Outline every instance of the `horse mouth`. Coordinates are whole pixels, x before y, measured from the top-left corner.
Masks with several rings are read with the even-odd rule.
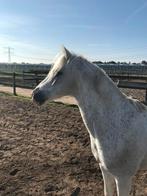
[[[33,102],[37,104],[37,105],[41,105],[40,106],[44,104],[46,100],[46,98],[43,92],[41,91],[36,92],[38,93],[32,93],[32,98]]]

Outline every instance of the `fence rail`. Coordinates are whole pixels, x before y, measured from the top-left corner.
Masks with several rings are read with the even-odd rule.
[[[4,72],[0,72],[0,85],[8,86],[12,87],[13,91],[13,94],[16,95],[17,95],[17,87],[29,89],[33,89],[45,76],[45,74],[43,75],[37,74],[37,76],[35,72],[34,75],[31,71],[31,73],[17,73],[13,72],[13,73]]]
[[[34,70],[20,73],[12,72],[8,72],[0,71],[0,83],[1,85],[5,85],[13,87],[13,94],[16,95],[17,93],[16,88],[19,87],[32,89],[42,80],[43,80],[48,72],[49,71],[43,70],[37,70],[33,71]],[[123,88],[139,89],[143,89],[146,91],[145,102],[147,102],[147,73],[142,71],[145,70],[145,68],[144,68],[138,72],[134,71],[131,72],[130,69],[125,69],[125,72],[118,72],[118,67],[116,72],[116,70],[113,70],[114,69],[114,65],[113,68],[112,70],[111,67],[110,66],[108,71],[108,65],[106,69],[106,67],[103,67],[110,77],[115,81],[115,80],[119,80],[118,87]],[[138,70],[138,68],[137,68],[134,70]],[[147,71],[147,66],[146,69],[146,71]]]

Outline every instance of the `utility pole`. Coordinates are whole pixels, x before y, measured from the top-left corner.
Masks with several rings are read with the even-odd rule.
[[[5,52],[8,54],[8,63],[11,63],[11,55],[14,50],[14,48],[10,47],[6,47],[4,48],[8,51]]]

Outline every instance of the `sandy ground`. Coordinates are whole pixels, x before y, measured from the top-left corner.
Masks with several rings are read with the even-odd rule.
[[[93,157],[90,147],[89,137],[81,118],[78,108],[56,103],[47,103],[41,107],[36,106],[28,99],[10,96],[0,93],[0,196],[71,196],[103,196],[103,182],[100,170],[98,164]],[[147,172],[140,172],[135,177],[132,189],[132,196],[147,196]],[[138,91],[131,91],[128,93],[141,100],[144,98],[144,92]]]

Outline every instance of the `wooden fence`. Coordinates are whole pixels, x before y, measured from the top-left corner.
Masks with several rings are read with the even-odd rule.
[[[13,94],[16,95],[17,95],[16,88],[19,87],[23,88],[32,89],[43,79],[45,78],[46,74],[47,73],[43,71],[41,72],[37,72],[33,71],[35,72],[28,72],[18,73],[14,72],[10,73],[6,72],[0,72],[0,85],[2,85],[9,86],[13,88]]]
[[[34,71],[18,73],[12,72],[14,73],[0,72],[0,83],[1,85],[5,85],[13,87],[13,94],[16,95],[17,95],[17,89],[15,88],[19,87],[33,89],[40,81],[44,79],[47,73],[47,71],[42,71],[37,70],[39,71]],[[108,72],[108,69],[105,69],[105,70],[114,81],[117,80],[119,80],[118,85],[118,87],[122,88],[141,89],[145,90],[146,92],[145,98],[145,102],[147,102],[147,73],[143,71],[138,73],[137,71],[133,72],[128,72],[126,71],[117,73],[115,69],[113,72],[113,68],[111,72],[110,73],[110,69]]]

